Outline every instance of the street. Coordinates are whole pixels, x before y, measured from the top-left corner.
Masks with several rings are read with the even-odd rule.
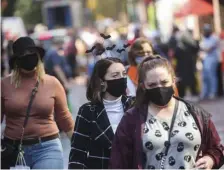
[[[223,144],[224,142],[224,123],[223,125],[224,119],[224,114],[223,110],[224,102],[224,98],[223,98],[212,101],[208,101],[200,103],[201,106],[206,110],[212,114],[212,118],[222,141]],[[75,120],[78,109],[81,105],[87,101],[85,97],[86,88],[82,85],[75,85],[72,89],[69,97],[73,107],[72,108],[73,119]],[[70,150],[70,143],[65,134],[61,134],[61,139],[64,151],[64,156],[65,168],[67,168],[68,162],[68,158]]]
[[[70,95],[69,97],[72,108],[73,119],[75,120],[78,112],[79,107],[87,101],[85,96],[86,90],[85,86],[81,85],[75,85],[71,90]],[[62,144],[64,151],[64,167],[67,168],[68,164],[68,160],[70,149],[70,142],[67,137],[64,133],[61,133],[61,138]]]

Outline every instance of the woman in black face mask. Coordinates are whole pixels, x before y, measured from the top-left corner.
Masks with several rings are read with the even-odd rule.
[[[92,169],[107,169],[110,156],[111,146],[115,132],[120,121],[123,116],[124,112],[132,106],[133,102],[132,98],[126,96],[127,81],[126,78],[126,71],[120,59],[116,58],[106,58],[98,61],[95,65],[87,90],[87,98],[90,102],[85,104],[80,107],[77,118],[72,139],[70,156],[69,159],[69,169],[81,169],[85,168]]]
[[[27,37],[21,37],[13,43],[13,56],[10,60],[10,65],[12,69],[12,73],[1,80],[1,102],[2,110],[1,123],[5,115],[6,121],[6,126],[1,145],[2,150],[1,155],[1,169],[8,169],[16,165],[17,160],[18,156],[22,155],[27,166],[31,169],[64,169],[63,156],[63,152],[61,142],[59,138],[59,128],[66,133],[71,138],[74,126],[71,113],[69,111],[67,104],[65,92],[59,81],[55,78],[46,74],[45,73],[44,66],[42,61],[45,53],[44,49],[36,46],[31,38]]]
[[[201,108],[193,104],[173,96],[174,92],[175,77],[174,72],[170,64],[166,59],[159,56],[152,56],[143,60],[139,67],[139,78],[136,99],[136,103],[135,107],[129,110],[122,119],[119,125],[113,142],[109,169],[190,169],[194,168],[203,169],[220,168],[224,162],[223,149],[221,145],[219,136],[209,114]]]

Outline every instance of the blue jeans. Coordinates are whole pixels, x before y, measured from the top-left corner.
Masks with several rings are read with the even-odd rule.
[[[201,97],[203,98],[211,96],[215,96],[217,94],[218,82],[217,72],[218,62],[217,57],[214,55],[210,56],[207,56],[203,62],[203,71],[202,75],[203,81],[202,95]]]
[[[23,146],[24,151],[25,153],[24,155],[27,166],[28,166],[32,169],[62,169],[64,168],[63,155],[63,151],[60,139],[58,138],[56,139],[55,139],[44,142],[30,146]]]

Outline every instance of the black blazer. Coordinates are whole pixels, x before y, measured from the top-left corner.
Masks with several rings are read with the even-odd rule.
[[[68,164],[69,169],[108,169],[108,165],[110,157],[111,148],[114,135],[112,128],[110,123],[103,103],[95,104],[87,103],[80,107],[76,120],[74,131],[72,138],[71,147],[71,151],[69,157],[69,166]],[[122,100],[124,111],[128,109],[133,105],[134,101],[132,97],[122,96]]]

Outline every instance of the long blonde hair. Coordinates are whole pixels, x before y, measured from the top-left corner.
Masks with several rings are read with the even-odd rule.
[[[15,62],[14,69],[12,71],[11,80],[11,84],[15,85],[15,88],[18,88],[20,86],[21,80],[21,71],[19,67],[18,67],[16,63]],[[43,81],[44,78],[43,78],[45,74],[45,71],[43,62],[41,61],[39,53],[37,54],[38,56],[38,63],[36,67],[37,79],[39,81]]]

